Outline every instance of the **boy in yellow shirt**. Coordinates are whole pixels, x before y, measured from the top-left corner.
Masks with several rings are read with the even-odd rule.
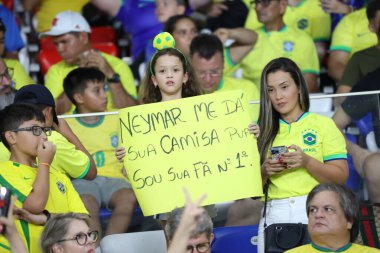
[[[33,105],[21,104],[12,104],[3,109],[0,113],[0,126],[1,140],[11,153],[9,161],[0,163],[0,184],[12,190],[13,194],[17,195],[17,200],[15,206],[19,208],[18,213],[20,220],[16,220],[16,225],[30,253],[35,253],[40,252],[38,241],[44,225],[51,213],[60,213],[71,212],[88,213],[67,176],[50,168],[50,165],[55,155],[56,147],[53,143],[48,141],[47,138],[51,133],[51,128],[45,126],[45,117],[39,108]],[[1,252],[10,252],[10,249],[4,237],[0,236],[0,246]]]
[[[101,228],[98,214],[101,206],[108,208],[113,211],[104,235],[126,232],[131,220],[136,204],[136,198],[131,188],[131,186],[126,180],[121,170],[123,165],[118,161],[115,155],[115,149],[118,145],[118,134],[119,120],[118,116],[112,115],[107,116],[98,116],[71,118],[66,121],[72,130],[78,137],[83,145],[94,158],[98,172],[97,177],[91,181],[78,179],[73,181],[74,186],[80,195],[91,216],[91,228],[98,231],[101,239]],[[64,90],[67,96],[77,109],[73,113],[93,113],[106,111],[107,105],[107,96],[106,91],[108,84],[105,84],[105,76],[102,72],[95,68],[78,68],[71,71],[64,80]]]

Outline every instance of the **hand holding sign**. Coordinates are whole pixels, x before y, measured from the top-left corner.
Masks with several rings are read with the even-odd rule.
[[[250,113],[248,102],[243,98],[241,90],[232,92],[224,92],[181,99],[180,103],[174,100],[166,102],[130,107],[119,111],[122,144],[125,148],[124,165],[144,215],[149,215],[171,211],[184,202],[180,191],[183,187],[187,187],[192,195],[199,195],[206,192],[208,196],[205,205],[256,196],[262,196],[262,187],[259,160],[256,141],[251,135],[247,127],[251,121],[257,120]]]

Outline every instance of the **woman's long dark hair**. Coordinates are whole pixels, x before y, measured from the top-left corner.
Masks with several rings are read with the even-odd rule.
[[[277,72],[278,71],[289,73],[299,90],[300,95],[299,101],[301,108],[304,112],[308,111],[310,105],[309,96],[307,88],[307,84],[298,66],[291,60],[282,56],[281,58],[274,59],[267,64],[264,69],[261,76],[260,105],[259,121],[260,133],[258,140],[258,147],[260,154],[261,165],[265,160],[269,149],[279,131],[279,123],[280,115],[273,107],[269,97],[267,81],[268,74]]]

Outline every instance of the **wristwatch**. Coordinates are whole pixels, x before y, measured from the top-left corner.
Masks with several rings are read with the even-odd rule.
[[[120,76],[118,73],[114,73],[112,77],[107,79],[107,82],[110,83],[121,83]]]

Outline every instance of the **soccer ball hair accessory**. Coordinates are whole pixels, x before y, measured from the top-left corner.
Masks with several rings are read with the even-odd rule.
[[[153,59],[157,56],[157,52],[163,50],[175,50],[179,52],[183,56],[185,63],[185,72],[187,69],[188,62],[186,57],[179,49],[175,48],[176,43],[175,40],[171,34],[167,32],[162,32],[158,34],[154,38],[153,42],[153,46],[157,51],[151,58],[149,64],[149,70],[151,75],[153,76],[154,74],[152,66]]]
[[[160,50],[168,48],[175,48],[175,41],[173,37],[170,33],[166,32],[162,32],[155,36],[154,40],[153,41],[153,46],[156,50]]]

